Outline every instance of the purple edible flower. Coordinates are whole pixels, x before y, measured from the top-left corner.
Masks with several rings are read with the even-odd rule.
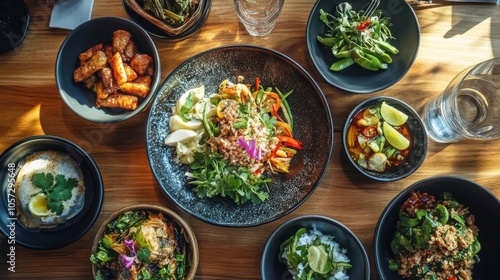
[[[249,153],[250,157],[255,159],[260,160],[262,159],[261,151],[259,147],[259,149],[256,149],[256,143],[255,139],[252,139],[248,142],[244,141],[246,140],[242,138],[238,138],[238,145],[243,148]]]
[[[125,266],[127,269],[130,268],[130,267],[133,263],[136,257],[134,256],[130,257],[122,254],[120,255],[124,262],[125,262]]]
[[[121,257],[125,263],[125,267],[128,269],[133,263],[136,257],[136,253],[135,246],[134,247],[135,242],[132,238],[132,240],[127,240],[126,238],[123,242],[125,246],[129,248],[133,255],[134,256],[129,256],[122,254],[120,254]]]
[[[132,240],[129,240],[125,239],[124,242],[123,242],[126,247],[130,248],[130,249],[135,256],[136,253],[135,247],[134,244],[135,246],[135,242],[132,238]]]

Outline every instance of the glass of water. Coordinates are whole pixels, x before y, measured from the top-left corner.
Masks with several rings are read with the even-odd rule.
[[[423,119],[429,138],[434,141],[442,143],[447,143],[456,142],[462,139],[494,139],[500,137],[500,56],[480,63],[464,70],[455,77],[440,96],[426,104],[423,113]]]
[[[235,9],[238,16],[249,34],[253,36],[268,36],[274,28],[277,20],[281,12],[284,2],[284,0],[234,0]]]

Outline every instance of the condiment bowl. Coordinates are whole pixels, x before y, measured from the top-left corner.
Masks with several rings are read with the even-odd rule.
[[[98,17],[90,20],[82,24],[73,30],[66,38],[63,42],[60,48],[56,59],[55,70],[56,83],[62,99],[67,106],[78,115],[86,120],[98,123],[114,123],[124,121],[146,110],[148,105],[154,94],[160,81],[161,71],[160,58],[156,47],[153,41],[147,32],[137,24],[130,20],[118,17]],[[131,38],[135,44],[139,53],[149,55],[152,59],[153,73],[151,80],[149,93],[144,97],[139,97],[138,101],[138,105],[135,110],[131,110],[116,108],[107,108],[103,107],[97,108],[96,103],[96,94],[90,89],[84,86],[83,83],[75,83],[73,77],[73,73],[80,65],[79,54],[100,43],[104,45],[111,45],[113,33],[118,30],[123,30],[127,31],[131,34]]]
[[[412,174],[421,166],[426,157],[428,146],[428,140],[424,125],[418,113],[408,104],[398,99],[391,97],[381,96],[367,99],[358,104],[351,112],[348,116],[344,124],[342,136],[343,148],[344,153],[351,165],[363,175],[373,180],[386,182],[400,180]],[[362,133],[366,127],[359,125],[360,114],[369,108],[380,108],[383,102],[403,113],[408,117],[404,125],[394,126],[399,132],[409,134],[405,136],[408,140],[408,148],[401,150],[400,154],[404,156],[403,160],[392,161],[387,155],[387,163],[384,168],[367,168],[358,163],[362,161],[358,155],[361,140],[357,135]],[[365,151],[364,161],[370,161],[370,157],[376,152],[375,148],[369,149],[370,145],[367,144],[360,147]],[[376,124],[369,126],[375,130],[374,133],[379,135],[384,126],[382,124],[387,121],[380,117],[380,128]],[[388,154],[383,148],[389,145],[385,135],[383,135],[385,141],[383,146],[379,145],[382,150],[377,152]],[[370,140],[377,140],[373,136]],[[379,117],[381,113],[377,113]]]
[[[377,271],[381,280],[391,280],[402,279],[396,272],[390,269],[388,260],[395,257],[391,249],[391,242],[396,229],[400,208],[413,192],[427,193],[436,197],[440,196],[445,192],[449,192],[458,202],[466,207],[475,218],[475,224],[479,230],[477,238],[481,246],[479,253],[480,262],[476,263],[472,271],[474,279],[488,279],[497,274],[498,258],[498,253],[500,249],[500,239],[498,239],[498,232],[500,232],[500,224],[497,216],[500,211],[500,200],[486,188],[473,181],[467,179],[454,176],[440,176],[424,179],[413,184],[402,191],[390,201],[381,214],[375,229],[374,236],[374,258]]]
[[[318,215],[307,215],[290,219],[279,226],[274,230],[268,238],[262,251],[261,266],[261,275],[263,280],[286,279],[293,279],[285,264],[279,261],[280,248],[281,244],[294,235],[299,229],[304,228],[311,230],[318,230],[324,235],[334,236],[333,240],[342,248],[346,249],[345,255],[350,259],[351,268],[346,272],[350,279],[366,280],[370,279],[370,265],[368,257],[363,245],[357,237],[351,230],[341,223],[329,217]]]

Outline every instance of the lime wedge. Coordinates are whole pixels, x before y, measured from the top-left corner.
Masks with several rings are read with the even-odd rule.
[[[399,150],[403,150],[408,148],[410,144],[410,141],[400,133],[393,127],[387,122],[384,122],[382,127],[384,135],[387,141],[395,148]]]
[[[47,207],[47,200],[44,193],[40,193],[30,198],[29,204],[29,209],[31,213],[35,216],[40,217],[48,216],[51,212]]]
[[[407,121],[408,117],[408,115],[389,105],[384,101],[381,105],[380,110],[381,115],[384,120],[390,124],[394,126],[398,126],[402,125]]]
[[[312,270],[320,274],[324,274],[328,273],[331,269],[331,265],[329,261],[328,260],[328,255],[323,245],[313,246],[315,245],[308,247],[308,263]]]

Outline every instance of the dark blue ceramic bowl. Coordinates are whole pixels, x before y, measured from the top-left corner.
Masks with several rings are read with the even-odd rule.
[[[387,182],[399,180],[407,177],[414,173],[422,164],[426,157],[428,149],[428,140],[424,125],[418,113],[408,104],[396,98],[384,96],[380,96],[367,99],[358,104],[351,112],[348,116],[344,124],[342,135],[342,148],[347,159],[355,169],[365,176],[373,180]],[[347,135],[349,127],[353,120],[360,112],[369,107],[377,104],[379,105],[384,101],[409,116],[407,122],[413,137],[413,145],[410,153],[402,163],[396,168],[389,171],[382,172],[378,172],[365,169],[358,164],[350,155],[347,143]]]
[[[104,196],[104,188],[102,178],[98,167],[92,158],[81,148],[68,140],[54,136],[44,135],[30,137],[16,142],[0,155],[0,187],[2,191],[0,194],[0,218],[2,222],[0,225],[0,229],[3,234],[8,237],[12,235],[10,224],[14,222],[15,234],[15,243],[28,248],[37,249],[54,249],[68,245],[80,239],[93,225],[99,216]],[[30,229],[26,228],[16,220],[16,207],[12,200],[15,196],[13,192],[13,186],[8,184],[10,178],[13,178],[19,171],[18,163],[22,161],[25,157],[35,152],[44,151],[51,150],[70,155],[78,164],[84,176],[85,192],[85,201],[84,206],[80,213],[66,223],[61,224],[54,228],[46,229]]]
[[[62,43],[57,56],[55,68],[55,73],[56,83],[61,97],[68,107],[81,117],[87,120],[98,123],[113,123],[126,120],[145,110],[152,99],[160,82],[161,70],[160,58],[155,45],[148,33],[142,27],[128,19],[117,17],[100,17],[88,21],[82,24],[73,30]],[[98,108],[95,106],[96,100],[95,94],[80,83],[73,82],[73,72],[79,65],[78,55],[93,46],[99,43],[110,46],[114,30],[123,29],[131,33],[132,39],[136,45],[139,52],[150,55],[153,59],[154,71],[151,84],[151,89],[148,95],[144,98],[140,100],[137,109],[132,111],[128,110],[111,108]]]
[[[379,7],[382,11],[383,16],[390,17],[393,25],[390,29],[395,39],[389,42],[399,50],[399,54],[391,56],[393,60],[386,70],[373,71],[367,70],[356,64],[341,71],[337,72],[329,70],[331,64],[337,60],[333,55],[330,48],[323,46],[316,38],[318,35],[323,36],[325,32],[325,24],[319,19],[319,10],[321,9],[333,15],[337,6],[346,0],[319,0],[313,7],[309,17],[306,29],[306,38],[308,51],[311,59],[315,67],[321,76],[330,84],[344,91],[352,93],[371,93],[385,89],[393,85],[403,78],[410,68],[416,58],[418,52],[420,40],[420,31],[417,18],[413,10],[408,3],[404,0],[381,1]],[[356,12],[365,8],[369,1],[348,1]]]
[[[325,235],[330,235],[334,237],[334,241],[347,250],[346,254],[350,261],[352,268],[346,271],[350,279],[365,280],[370,280],[370,263],[366,252],[362,244],[353,232],[344,225],[333,219],[324,216],[316,215],[308,215],[299,217],[289,220],[278,227],[274,231],[269,237],[263,249],[261,264],[261,275],[263,280],[293,279],[285,264],[279,262],[278,256],[280,252],[280,245],[291,236],[293,236],[299,228],[315,229],[319,230]]]
[[[469,208],[470,213],[475,216],[475,223],[479,230],[478,240],[481,244],[481,251],[479,252],[480,262],[476,264],[472,271],[474,279],[490,279],[498,274],[498,253],[500,250],[500,240],[498,237],[500,230],[500,224],[497,217],[500,213],[500,200],[486,188],[472,181],[462,178],[450,176],[443,176],[441,177],[434,177],[422,180],[415,183],[404,190],[393,199],[382,212],[374,233],[374,254],[376,269],[381,280],[397,280],[402,279],[396,273],[389,269],[388,263],[388,259],[395,257],[390,248],[391,241],[396,228],[396,224],[398,220],[398,214],[401,206],[408,198],[411,193],[416,191],[425,192],[435,196],[439,196],[446,192],[450,192],[458,202]]]

